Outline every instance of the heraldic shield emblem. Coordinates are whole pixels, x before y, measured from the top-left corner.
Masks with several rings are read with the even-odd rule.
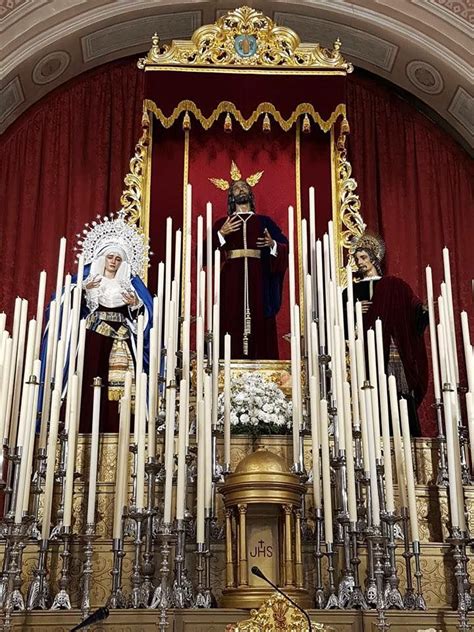
[[[252,56],[256,53],[257,49],[257,41],[255,35],[237,35],[234,40],[234,46],[236,51],[239,56],[243,58],[247,58]]]

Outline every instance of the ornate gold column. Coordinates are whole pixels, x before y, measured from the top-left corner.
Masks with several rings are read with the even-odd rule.
[[[283,507],[285,515],[285,567],[286,585],[290,586],[294,585],[293,560],[291,537],[291,529],[292,505],[284,505]]]
[[[248,572],[247,549],[246,519],[247,508],[247,504],[238,504],[239,518],[240,543],[239,550],[240,555],[239,564],[240,569],[239,586],[248,586]]]
[[[303,588],[303,570],[302,557],[301,534],[301,513],[298,509],[295,512],[295,560],[296,582],[296,588]]]
[[[227,509],[226,512],[226,586],[230,588],[234,587],[234,577],[233,554],[232,522],[233,509]]]

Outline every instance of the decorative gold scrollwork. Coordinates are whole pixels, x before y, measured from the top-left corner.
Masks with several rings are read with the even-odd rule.
[[[353,240],[364,232],[366,227],[360,212],[361,203],[359,197],[355,192],[357,187],[357,182],[352,176],[352,166],[347,158],[346,137],[349,132],[349,126],[348,122],[345,118],[341,123],[340,132],[336,146],[336,163],[337,185],[337,192],[340,205],[339,210],[340,231],[339,234],[339,244],[348,249],[352,246]]]
[[[191,41],[174,40],[170,45],[160,45],[159,37],[155,34],[152,39],[152,46],[146,57],[139,60],[138,67],[142,69],[151,65],[189,65],[271,67],[290,67],[328,69],[336,69],[352,72],[353,66],[343,58],[340,52],[341,44],[340,40],[336,40],[331,50],[318,45],[301,43],[300,39],[294,31],[286,27],[277,26],[272,20],[261,12],[247,6],[243,6],[232,11],[221,17],[213,24],[202,26],[194,32]]]
[[[138,142],[135,147],[135,152],[130,161],[129,166],[130,170],[124,179],[125,188],[120,199],[121,208],[127,212],[129,223],[136,223],[140,221],[142,210],[142,193],[144,189],[144,177],[148,148],[150,140],[150,120],[148,111],[144,108],[142,119],[142,134]]]

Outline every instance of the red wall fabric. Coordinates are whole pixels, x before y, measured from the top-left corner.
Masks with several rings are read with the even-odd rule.
[[[460,334],[459,312],[464,309],[468,312],[472,329],[474,325],[473,299],[471,286],[474,275],[474,256],[472,252],[472,239],[474,235],[474,165],[468,154],[445,133],[400,96],[372,79],[358,77],[356,73],[348,81],[348,118],[351,126],[350,141],[350,156],[361,202],[361,212],[368,227],[382,235],[386,243],[385,271],[408,282],[421,300],[426,301],[425,266],[432,266],[435,299],[440,292],[439,288],[443,277],[442,249],[445,245],[450,251],[454,309],[457,329]],[[436,433],[433,409],[433,387],[430,381],[427,395],[419,412],[423,433],[429,435]],[[458,342],[458,357],[463,358],[460,336]],[[429,334],[427,330],[425,339],[429,348]]]
[[[36,303],[39,272],[44,268],[48,273],[47,297],[54,288],[60,236],[65,236],[69,239],[67,270],[73,271],[75,236],[96,214],[117,210],[125,176],[141,127],[143,75],[130,60],[109,64],[84,75],[60,88],[27,111],[4,135],[0,142],[0,271],[0,309],[12,314],[14,298],[18,294]],[[34,313],[35,303],[29,312]]]
[[[71,245],[82,225],[96,214],[117,209],[130,158],[139,135],[144,76],[133,59],[108,64],[76,79],[57,90],[29,110],[0,139],[0,309],[12,313],[14,298],[18,293],[32,301],[30,313],[34,311],[39,271],[44,268],[49,272],[48,292],[53,287],[59,238],[66,234]],[[469,156],[442,130],[394,92],[374,79],[362,78],[356,74],[349,76],[347,110],[351,126],[350,149],[354,176],[357,180],[364,218],[369,227],[379,231],[387,242],[387,272],[402,277],[424,299],[424,266],[432,264],[436,292],[442,277],[441,249],[446,245],[450,248],[456,314],[466,308],[473,323],[471,288],[474,260],[471,250],[474,231],[474,168]],[[427,407],[421,423],[426,434],[434,433],[433,412]],[[68,268],[72,269],[73,253],[69,251]],[[431,394],[430,389],[425,402],[429,405]]]

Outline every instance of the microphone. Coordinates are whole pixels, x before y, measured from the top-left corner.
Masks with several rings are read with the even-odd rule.
[[[70,632],[75,632],[89,626],[106,619],[110,615],[108,607],[101,607],[87,617],[79,624],[73,628],[72,628]]]
[[[312,632],[312,626],[310,618],[307,612],[301,607],[293,600],[283,591],[279,587],[266,577],[259,567],[255,566],[252,566],[251,571],[254,575],[260,578],[266,582],[270,585],[279,593],[283,596],[306,617],[309,627],[309,632]]]

